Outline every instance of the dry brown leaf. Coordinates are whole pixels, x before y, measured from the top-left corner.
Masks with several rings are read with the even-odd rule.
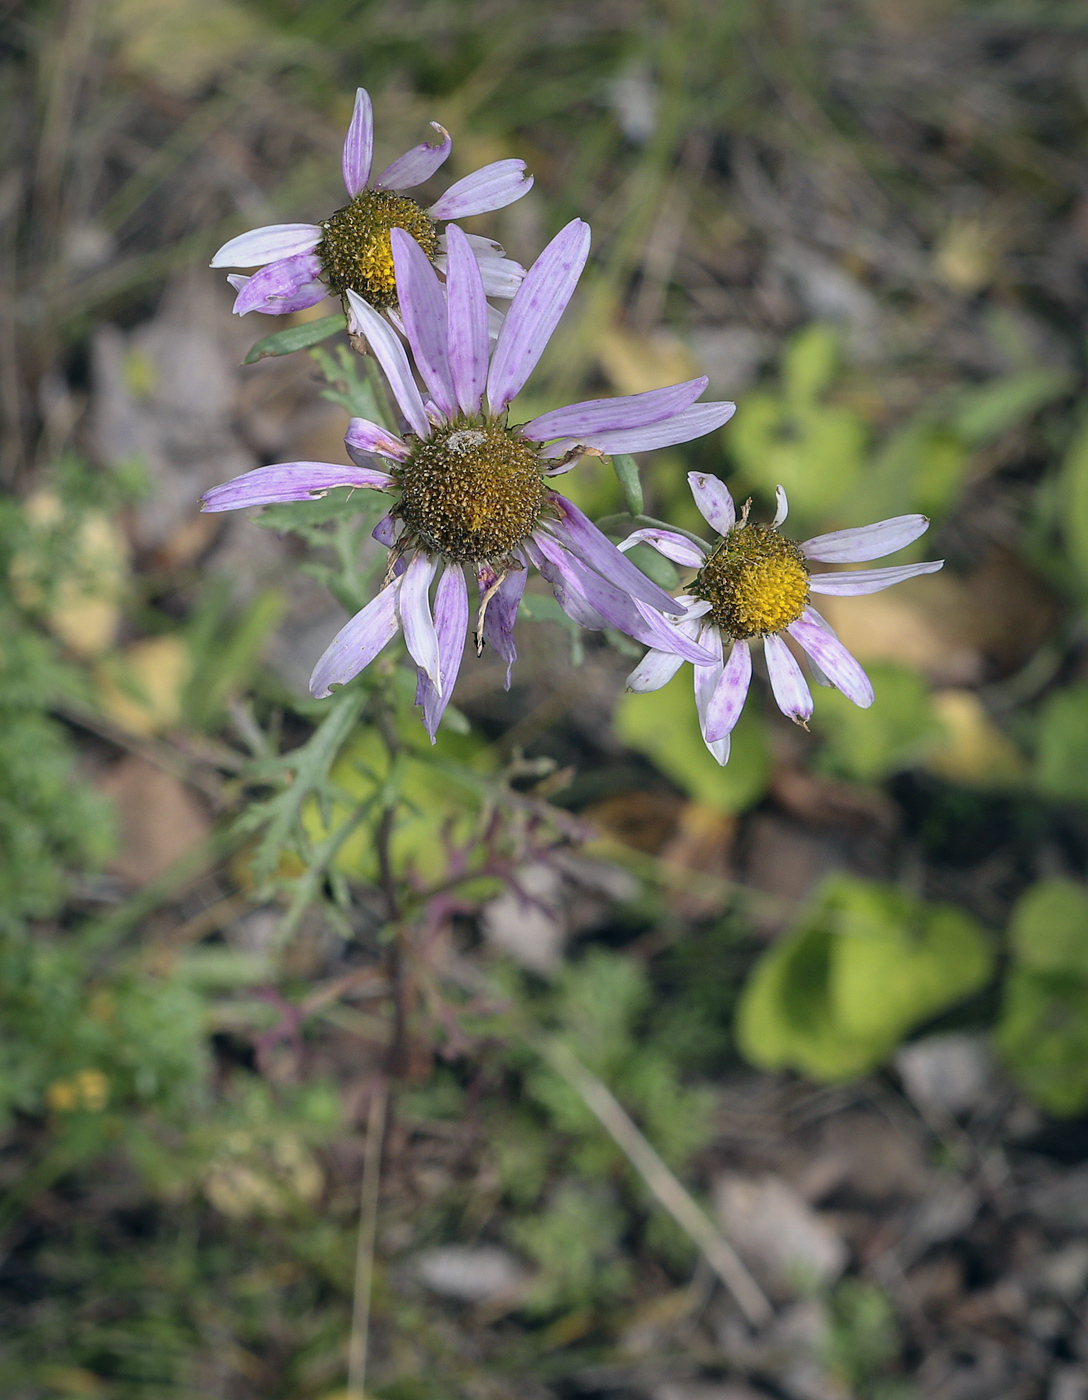
[[[632,394],[665,387],[698,376],[701,372],[689,348],[675,336],[665,330],[644,334],[621,327],[606,327],[599,335],[596,348],[598,359],[606,375],[620,394]]]
[[[977,695],[971,690],[949,689],[933,695],[933,708],[945,731],[945,738],[928,752],[925,761],[930,771],[947,780],[978,786],[1005,785],[1023,779],[1026,763],[1013,743],[990,719]]]
[[[121,759],[99,782],[99,789],[115,803],[118,815],[119,851],[109,867],[133,885],[142,886],[159,876],[209,834],[212,824],[202,805],[177,778],[137,756],[130,755]]]

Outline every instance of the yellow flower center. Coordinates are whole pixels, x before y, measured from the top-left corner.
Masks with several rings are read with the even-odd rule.
[[[529,442],[495,422],[471,423],[463,420],[437,428],[431,437],[418,443],[408,460],[391,473],[402,495],[394,512],[404,520],[409,536],[426,550],[458,563],[503,559],[532,532],[540,516],[545,497],[544,465]]]
[[[809,573],[799,545],[782,537],[774,527],[762,523],[737,527],[724,536],[703,567],[690,588],[692,594],[711,603],[710,618],[723,632],[736,639],[745,639],[783,630],[802,615],[809,598]]]
[[[321,224],[322,236],[315,251],[322,263],[323,275],[333,293],[342,295],[350,288],[380,311],[397,305],[390,231],[394,227],[400,227],[414,237],[432,262],[436,256],[438,235],[435,222],[424,209],[409,197],[382,190],[364,189],[347,205],[337,211]]]

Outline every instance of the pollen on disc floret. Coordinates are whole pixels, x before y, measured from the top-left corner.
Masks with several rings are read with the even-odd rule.
[[[364,189],[347,205],[337,211],[321,224],[322,237],[314,251],[322,264],[322,273],[332,292],[341,296],[350,288],[377,309],[384,310],[397,305],[395,276],[390,239],[390,228],[400,227],[415,239],[432,262],[437,254],[438,236],[436,223],[424,209],[410,197],[379,189]]]
[[[739,526],[724,536],[690,587],[691,593],[711,604],[710,618],[724,633],[739,641],[781,631],[801,617],[809,599],[809,574],[800,546],[784,537],[770,524],[756,524]]]
[[[530,443],[498,423],[476,423],[463,420],[434,429],[432,436],[418,443],[406,461],[392,473],[401,495],[394,512],[403,519],[407,534],[428,551],[454,562],[479,562],[504,559],[532,533],[542,512],[546,491],[542,462]]]

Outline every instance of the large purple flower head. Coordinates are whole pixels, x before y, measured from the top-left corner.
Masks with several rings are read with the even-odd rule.
[[[810,594],[841,596],[874,593],[910,577],[940,570],[943,560],[857,571],[811,573],[810,562],[849,563],[879,559],[910,544],[924,533],[930,523],[923,515],[907,515],[819,536],[798,544],[779,533],[788,513],[785,491],[777,488],[777,512],[771,524],[749,523],[747,506],[738,522],[733,499],[722,481],[701,473],[688,474],[697,508],[721,538],[711,547],[663,529],[638,530],[622,543],[621,550],[644,540],[676,564],[699,570],[678,601],[686,607],[679,627],[714,653],[711,664],[694,664],[695,701],[705,743],[720,765],[728,761],[731,733],[740,716],[752,676],[751,641],[761,640],[772,692],[781,711],[804,726],[813,710],[812,697],[799,664],[781,634],[786,634],[803,650],[816,683],[836,687],[858,706],[867,708],[875,698],[867,675],[810,602]],[[628,688],[639,693],[657,690],[671,679],[683,660],[676,652],[653,647],[627,679]]]
[[[537,363],[577,284],[589,252],[589,227],[575,219],[554,238],[525,276],[491,352],[484,287],[469,241],[456,226],[449,229],[449,264],[444,288],[417,242],[398,228],[391,233],[403,325],[429,399],[424,401],[399,336],[377,310],[349,291],[353,321],[385,372],[407,426],[402,436],[363,419],[352,419],[346,442],[355,467],[298,462],[259,469],[205,494],[204,509],[219,510],[310,498],[338,485],[377,488],[397,497],[374,533],[391,551],[387,580],[378,595],[340,631],[316,665],[309,686],[318,698],[357,675],[401,629],[418,670],[418,698],[432,739],[456,681],[470,621],[466,567],[477,583],[476,645],[490,644],[507,663],[507,687],[516,652],[512,631],[531,564],[546,578],[567,615],[588,628],[614,627],[676,659],[709,665],[713,656],[670,621],[686,607],[656,586],[573,505],[548,485],[584,452],[625,453],[684,442],[721,426],[735,411],[731,403],[695,404],[706,378],[629,397],[585,402],[549,412],[521,426],[508,425],[508,408]],[[386,458],[387,471],[373,466],[374,456]]]
[[[423,184],[447,160],[453,141],[441,125],[431,122],[439,138],[437,144],[423,143],[406,152],[370,181],[373,144],[373,113],[369,94],[360,87],[343,149],[342,171],[350,202],[319,224],[270,225],[239,235],[222,246],[212,260],[211,267],[261,267],[254,276],[228,276],[238,293],[233,310],[240,316],[254,310],[268,314],[285,314],[311,307],[331,293],[342,297],[350,289],[381,310],[396,309],[397,298],[389,232],[394,226],[409,232],[434,266],[445,270],[446,238],[438,232],[437,221],[468,217],[505,207],[525,194],[533,184],[522,160],[508,159],[492,163],[456,182],[428,209],[403,192]],[[466,236],[479,265],[486,295],[510,299],[525,273],[520,265],[506,258],[499,243],[477,236]]]

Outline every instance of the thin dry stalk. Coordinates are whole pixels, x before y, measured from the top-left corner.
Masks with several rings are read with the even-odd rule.
[[[368,1355],[369,1325],[382,1150],[384,1142],[387,1106],[387,1089],[384,1083],[374,1093],[369,1106],[363,1171],[360,1196],[360,1215],[357,1241],[352,1320],[348,1351],[348,1393],[355,1400],[363,1400]]]

